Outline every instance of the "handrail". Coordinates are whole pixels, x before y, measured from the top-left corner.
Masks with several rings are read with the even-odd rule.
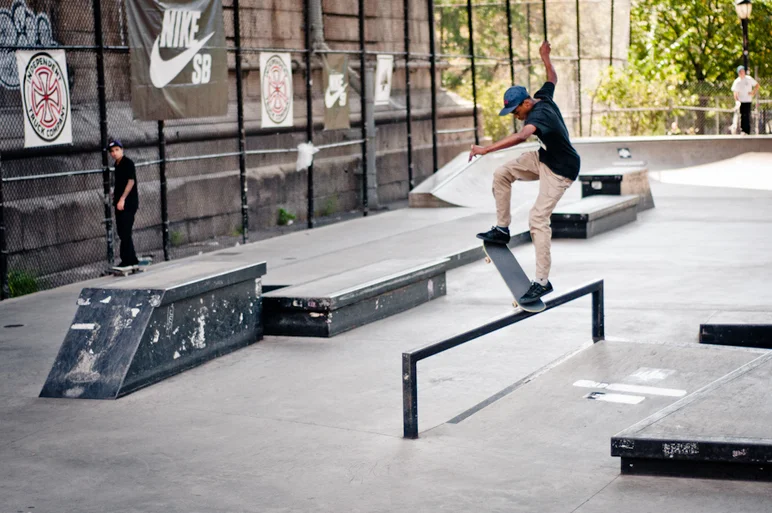
[[[403,418],[403,437],[414,439],[418,437],[417,370],[417,362],[432,356],[533,316],[542,312],[529,312],[519,309],[484,325],[435,343],[403,353],[402,358]],[[605,338],[604,313],[604,280],[598,280],[546,301],[545,312],[586,295],[592,294],[592,338],[595,343]]]

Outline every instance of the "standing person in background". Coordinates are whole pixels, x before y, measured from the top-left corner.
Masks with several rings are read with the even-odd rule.
[[[135,218],[138,208],[138,196],[136,180],[136,171],[134,162],[124,155],[123,145],[119,140],[111,138],[108,143],[108,148],[110,155],[115,161],[115,184],[113,196],[113,203],[115,211],[117,233],[120,240],[120,257],[121,261],[118,267],[125,267],[138,265],[139,261],[136,255],[132,237],[132,231]]]
[[[759,89],[759,84],[751,76],[747,74],[744,66],[740,65],[737,69],[738,77],[733,83],[731,90],[733,91],[735,100],[740,103],[741,131],[747,135],[751,134],[751,116],[752,100]]]

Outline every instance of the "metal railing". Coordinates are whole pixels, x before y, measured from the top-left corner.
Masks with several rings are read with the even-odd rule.
[[[414,439],[418,437],[418,401],[417,362],[448,350],[480,337],[552,309],[589,294],[592,294],[592,338],[595,343],[605,338],[604,315],[604,280],[598,280],[546,301],[546,309],[537,313],[529,312],[519,309],[484,325],[435,343],[402,354],[403,423],[403,437]]]

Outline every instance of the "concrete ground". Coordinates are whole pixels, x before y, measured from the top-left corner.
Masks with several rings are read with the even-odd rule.
[[[620,476],[619,461],[609,456],[609,437],[676,400],[668,397],[648,397],[637,406],[585,400],[586,391],[570,386],[578,379],[618,382],[645,368],[673,370],[666,386],[693,391],[763,353],[755,350],[699,346],[698,324],[720,313],[764,312],[772,309],[772,193],[768,191],[652,183],[657,208],[641,214],[637,222],[587,241],[557,240],[553,247],[553,281],[558,291],[599,278],[605,279],[606,343],[590,344],[590,299],[579,300],[419,363],[419,440],[402,439],[400,353],[476,326],[508,311],[511,297],[494,268],[479,262],[448,272],[448,295],[404,313],[329,339],[273,337],[116,401],[48,400],[37,397],[75,311],[80,284],[0,303],[0,326],[23,323],[23,327],[0,329],[0,512],[274,512],[507,511],[573,513],[725,513],[757,513],[772,511],[770,484]],[[406,250],[424,254],[434,245],[444,252],[454,239],[465,245],[472,224],[468,213],[457,211],[400,211],[261,242],[277,275],[291,277],[290,267],[308,257],[368,259],[383,237],[403,237]],[[447,421],[547,365],[551,369],[457,424]],[[514,250],[528,273],[533,273],[533,249],[529,244]],[[441,224],[442,240],[432,241],[433,226]]]

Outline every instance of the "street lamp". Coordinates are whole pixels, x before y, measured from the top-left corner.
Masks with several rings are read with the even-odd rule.
[[[744,66],[747,72],[749,72],[748,32],[748,20],[751,16],[752,6],[751,0],[735,0],[735,6],[738,17],[740,18],[743,32],[743,50]]]

